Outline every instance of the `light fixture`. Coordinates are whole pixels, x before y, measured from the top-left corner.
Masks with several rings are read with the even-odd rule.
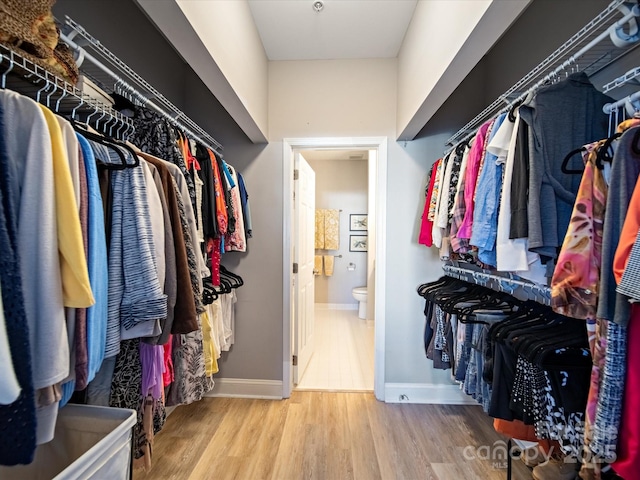
[[[316,0],[312,5],[312,7],[316,13],[318,13],[322,11],[324,7],[324,5],[323,1],[319,0]]]

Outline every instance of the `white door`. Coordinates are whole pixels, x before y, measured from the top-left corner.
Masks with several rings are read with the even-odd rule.
[[[293,378],[294,384],[298,384],[305,370],[314,351],[314,266],[315,244],[315,173],[306,161],[300,154],[296,152],[295,157],[294,196],[294,261],[298,266],[298,273],[294,275],[294,345],[293,354],[298,361],[294,363],[293,372]]]

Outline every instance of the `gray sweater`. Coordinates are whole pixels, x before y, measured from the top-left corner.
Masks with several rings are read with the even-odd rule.
[[[613,261],[632,194],[640,172],[640,156],[632,151],[632,144],[635,134],[639,132],[640,126],[627,130],[620,138],[613,159],[607,198],[603,235],[602,255],[597,317],[615,322],[625,327],[629,321],[630,308],[627,297],[616,292],[616,284],[613,272]]]
[[[520,107],[520,115],[529,128],[529,157],[530,165],[528,221],[529,249],[541,255],[543,261],[557,258],[557,249],[562,243],[567,230],[580,181],[580,175],[568,175],[561,172],[561,164],[566,154],[572,150],[585,144],[607,137],[608,116],[603,113],[602,106],[614,100],[599,92],[590,82],[584,72],[570,75],[566,80],[539,89],[534,98]]]

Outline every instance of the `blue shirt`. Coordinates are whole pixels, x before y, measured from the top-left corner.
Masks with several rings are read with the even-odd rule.
[[[88,382],[93,380],[103,361],[105,354],[108,298],[108,275],[107,250],[103,204],[95,158],[93,151],[88,141],[81,134],[76,134],[80,145],[84,162],[87,180],[88,206],[88,256],[87,260],[90,284],[95,300],[95,304],[87,309],[87,326]]]
[[[478,247],[478,259],[484,263],[495,266],[497,262],[496,255],[496,246],[499,205],[502,187],[503,163],[497,164],[497,156],[486,150],[484,164],[478,180],[478,184],[475,195],[475,206],[470,244]],[[502,113],[495,121],[486,145],[492,140],[507,115]]]

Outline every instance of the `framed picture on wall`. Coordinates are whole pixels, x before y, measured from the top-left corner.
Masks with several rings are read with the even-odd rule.
[[[368,231],[368,223],[367,214],[350,214],[350,231]]]
[[[367,235],[350,235],[349,251],[354,252],[367,252],[367,248],[368,240]]]

